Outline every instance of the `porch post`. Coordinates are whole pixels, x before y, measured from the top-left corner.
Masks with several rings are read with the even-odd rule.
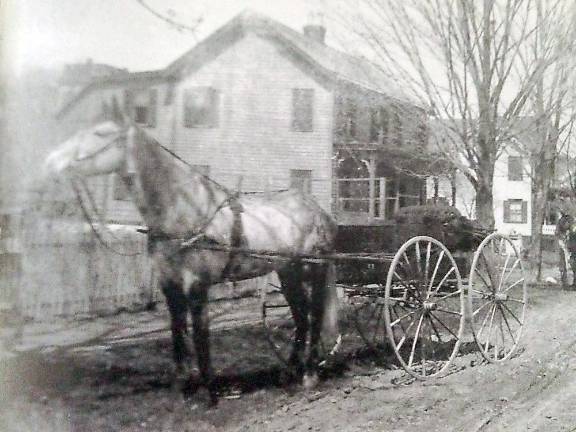
[[[379,208],[379,212],[380,218],[384,219],[385,221],[386,217],[386,178],[379,178],[380,186],[379,193],[380,191],[379,201],[380,203]]]
[[[368,166],[369,172],[369,216],[372,220],[375,216],[375,185],[376,177],[375,179],[376,163],[376,157],[374,152],[371,151],[369,161],[369,168]]]

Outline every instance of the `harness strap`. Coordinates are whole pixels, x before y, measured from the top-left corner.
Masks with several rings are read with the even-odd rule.
[[[231,251],[229,252],[228,261],[222,273],[225,278],[229,277],[233,270],[235,258],[238,254],[238,249],[246,243],[243,233],[242,220],[243,207],[236,194],[232,200],[231,200],[229,208],[231,209],[233,216],[231,235],[230,241],[231,245]]]

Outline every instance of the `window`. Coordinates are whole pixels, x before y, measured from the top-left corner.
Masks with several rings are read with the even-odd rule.
[[[510,200],[504,201],[504,223],[527,223],[527,202],[520,199],[512,199]]]
[[[120,175],[115,175],[113,179],[113,196],[114,200],[121,201],[130,201],[130,189],[132,185],[133,180],[132,176],[127,177],[125,182]]]
[[[370,138],[371,142],[375,142],[382,143],[387,135],[388,131],[388,126],[389,121],[388,112],[384,107],[373,107],[371,113],[371,121]]]
[[[516,156],[508,156],[508,181],[521,181],[523,178],[523,164],[522,157]]]
[[[312,174],[312,170],[305,170],[295,169],[290,171],[290,189],[297,189],[307,194],[311,193]]]
[[[185,90],[184,95],[184,109],[183,116],[184,126],[188,128],[214,128],[218,126],[219,120],[219,91],[210,87],[196,87]]]
[[[292,130],[302,132],[313,132],[314,112],[314,89],[292,89]]]
[[[156,120],[158,92],[157,89],[147,89],[145,90],[125,90],[124,95],[124,104],[125,110],[137,124],[149,127],[156,127]]]

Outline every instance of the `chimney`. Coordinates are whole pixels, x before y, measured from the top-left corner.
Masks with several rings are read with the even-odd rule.
[[[313,12],[308,15],[308,22],[303,28],[303,32],[305,36],[315,41],[323,44],[325,43],[326,29],[324,25],[324,17],[323,13],[319,12]]]
[[[320,43],[325,43],[326,28],[320,24],[308,24],[303,27],[303,32],[305,36],[316,41]]]

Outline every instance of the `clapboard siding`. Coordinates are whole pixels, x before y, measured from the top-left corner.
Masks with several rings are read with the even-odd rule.
[[[202,165],[209,165],[211,176],[232,188],[236,187],[238,179],[242,175],[242,189],[247,190],[286,188],[289,184],[290,169],[302,169],[313,170],[313,193],[324,208],[329,209],[331,189],[332,123],[333,97],[331,92],[323,87],[285,57],[273,43],[261,37],[249,33],[217,57],[178,82],[175,91],[174,113],[175,123],[173,142],[174,149],[189,162]],[[185,89],[197,86],[211,86],[220,92],[219,126],[215,128],[185,128],[183,124],[183,101]],[[312,132],[292,132],[292,92],[294,88],[314,88],[314,127]]]

